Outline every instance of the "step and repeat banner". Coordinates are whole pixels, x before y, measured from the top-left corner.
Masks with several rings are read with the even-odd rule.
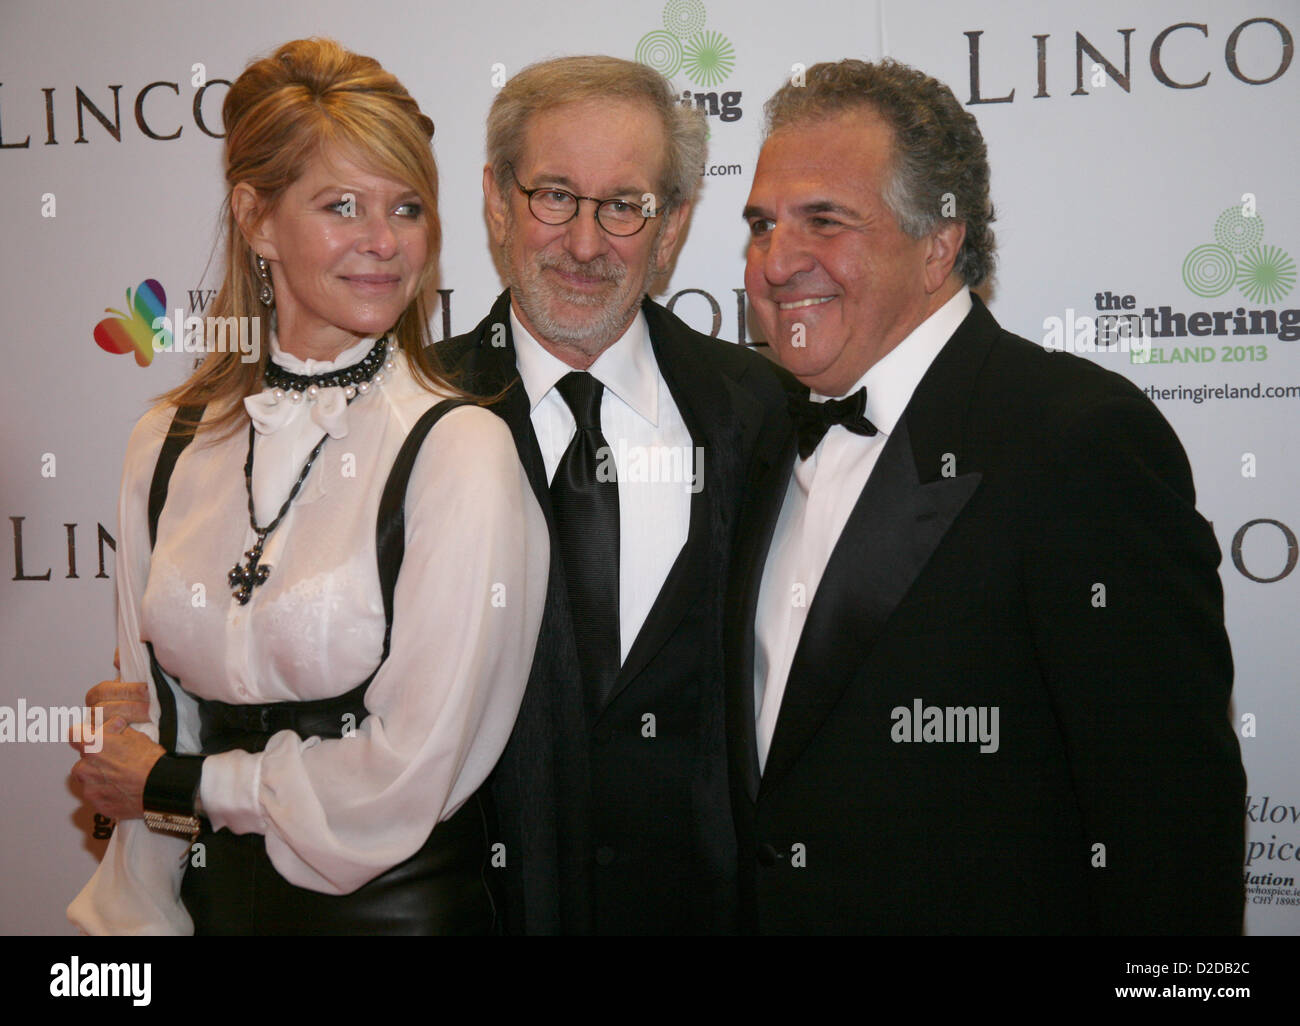
[[[263,2],[6,0],[0,7],[0,298],[6,340],[0,492],[5,532],[0,631],[0,933],[67,934],[64,907],[94,869],[106,833],[67,780],[76,754],[55,739],[62,710],[79,704],[89,684],[113,675],[116,499],[125,440],[152,397],[183,380],[195,358],[183,352],[141,353],[115,342],[136,318],[202,316],[220,282],[221,102],[245,63],[294,37],[328,35],[396,72],[435,122],[444,241],[435,335],[466,330],[482,318],[501,286],[489,250],[481,192],[485,115],[500,83],[530,62],[564,54],[605,53],[650,63],[708,115],[710,149],[700,199],[673,276],[658,296],[695,327],[733,342],[761,343],[745,313],[743,208],[756,160],[765,98],[800,68],[826,59],[895,57],[944,79],[979,121],[990,152],[1000,264],[985,297],[1002,325],[1043,345],[1075,351],[1134,380],[1174,425],[1194,465],[1199,505],[1217,533],[1237,677],[1232,712],[1247,770],[1247,930],[1255,934],[1300,934],[1300,691],[1297,687],[1300,491],[1293,436],[1300,428],[1300,195],[1296,189],[1300,12],[1293,0],[969,3],[965,0],[637,0],[615,4],[569,0],[562,12],[521,0],[479,5],[422,0]],[[1150,623],[1152,662],[1168,625]]]

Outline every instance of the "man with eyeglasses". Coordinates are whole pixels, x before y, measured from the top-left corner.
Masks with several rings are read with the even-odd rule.
[[[606,57],[576,57],[534,64],[507,82],[489,113],[484,190],[490,229],[508,287],[477,329],[441,344],[444,362],[462,375],[461,385],[500,399],[491,407],[508,422],[551,529],[551,578],[535,661],[519,718],[491,785],[501,842],[491,873],[510,933],[629,934],[715,933],[735,930],[737,859],[727,790],[721,652],[722,606],[728,558],[750,454],[786,414],[780,370],[749,350],[698,334],[646,296],[656,275],[667,270],[686,224],[705,158],[705,127],[700,113],[680,106],[668,81],[644,65]]]

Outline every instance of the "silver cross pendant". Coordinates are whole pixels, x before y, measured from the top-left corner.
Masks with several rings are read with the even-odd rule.
[[[254,546],[245,553],[246,564],[242,565],[237,564],[228,572],[228,584],[233,590],[233,597],[241,605],[247,604],[251,597],[252,589],[266,581],[272,569],[270,565],[259,565],[263,550],[263,545],[266,536],[265,532],[258,532],[258,539]]]

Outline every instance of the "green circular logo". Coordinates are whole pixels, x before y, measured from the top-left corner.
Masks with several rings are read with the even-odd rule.
[[[1237,275],[1237,269],[1231,252],[1223,246],[1215,244],[1206,244],[1194,248],[1184,260],[1182,272],[1184,282],[1190,291],[1200,296],[1209,298],[1221,295],[1231,287]]]
[[[1296,263],[1286,252],[1277,247],[1265,245],[1254,248],[1239,258],[1237,266],[1236,286],[1252,303],[1275,303],[1290,293],[1296,281]]]
[[[702,30],[706,20],[706,11],[704,3],[699,0],[668,0],[663,9],[663,22],[666,29],[679,38],[686,39]]]
[[[683,67],[688,77],[698,85],[708,87],[714,86],[724,81],[735,67],[735,50],[725,36],[715,31],[706,31],[693,36],[685,43]]]
[[[681,66],[683,59],[683,49],[680,40],[669,31],[655,30],[644,35],[638,43],[634,55],[635,60],[648,66],[669,78],[675,74]]]
[[[1235,254],[1243,254],[1260,243],[1263,235],[1263,223],[1259,216],[1246,217],[1238,206],[1228,208],[1221,213],[1215,223],[1215,234],[1216,242]]]

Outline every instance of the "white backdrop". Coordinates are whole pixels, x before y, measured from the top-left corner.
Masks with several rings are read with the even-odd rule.
[[[876,0],[641,0],[616,4],[570,0],[561,19],[523,0],[474,5],[408,0],[258,2],[6,0],[0,8],[0,301],[9,348],[0,478],[8,563],[0,587],[0,718],[6,709],[77,705],[89,684],[112,674],[115,501],[125,439],[150,398],[184,378],[188,357],[161,353],[147,367],[96,346],[93,329],[145,279],[159,281],[170,309],[194,310],[221,279],[213,241],[222,195],[219,131],[225,80],[288,38],[327,34],[395,71],[436,122],[444,231],[442,282],[453,332],[477,323],[500,288],[488,250],[480,190],[484,123],[495,76],[548,56],[594,52],[648,60],[693,94],[716,94],[708,172],[695,218],[663,300],[682,292],[675,311],[699,328],[731,340],[754,335],[738,314],[746,235],[739,213],[749,190],[764,101],[799,62],[892,55],[944,79],[975,114],[990,146],[1000,271],[987,296],[1002,325],[1036,340],[1097,310],[1106,293],[1185,330],[1154,341],[1148,363],[1118,351],[1091,356],[1148,388],[1192,457],[1202,512],[1216,525],[1237,674],[1234,711],[1250,781],[1248,932],[1300,933],[1300,785],[1294,741],[1300,734],[1295,628],[1300,491],[1289,436],[1300,420],[1299,302],[1300,204],[1295,187],[1300,69],[1291,64],[1300,13],[1294,2],[1213,3],[1203,0],[1073,3]],[[0,743],[0,933],[66,933],[63,908],[89,874],[103,845],[66,776],[76,756],[61,743]],[[1232,398],[1192,389],[1259,385],[1260,396]],[[1167,625],[1151,623],[1153,661]],[[195,106],[197,73],[211,83]]]

